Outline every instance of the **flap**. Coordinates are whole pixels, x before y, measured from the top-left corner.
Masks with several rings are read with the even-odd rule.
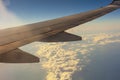
[[[62,32],[60,33],[59,33],[55,35],[49,37],[41,40],[39,41],[46,42],[61,42],[74,41],[82,40],[82,37],[72,34],[66,32]]]
[[[6,53],[0,54],[0,62],[5,63],[32,63],[39,62],[39,58],[35,56],[22,51],[23,50],[17,49]]]

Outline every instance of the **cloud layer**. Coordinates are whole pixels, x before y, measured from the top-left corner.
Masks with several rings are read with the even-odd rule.
[[[95,50],[96,48],[101,46],[102,47],[103,47],[108,44],[115,43],[120,43],[120,33],[114,34],[98,33],[100,34],[91,34],[85,35],[87,36],[83,38],[83,41],[78,42],[74,42],[58,43],[40,43],[40,45],[38,45],[39,49],[37,53],[37,55],[39,55],[41,59],[41,64],[43,68],[47,70],[47,74],[48,74],[46,78],[46,80],[72,80],[72,73],[73,75],[75,71],[82,70],[86,64],[88,64],[90,61],[89,56],[92,56],[91,51]]]
[[[43,43],[42,48],[41,46],[39,52],[38,50],[38,55],[40,55],[42,59],[41,58],[42,62],[42,67],[48,70],[47,74],[48,72],[48,74],[46,78],[48,80],[71,80],[71,77],[74,72],[75,70],[76,72],[77,66],[78,62],[79,64],[79,59],[76,58],[77,56],[76,52],[72,51],[69,50],[69,51],[62,48],[62,46],[66,45],[65,43],[61,44],[62,43],[48,44],[50,43],[44,45]]]
[[[9,8],[7,8],[10,3],[9,0],[5,1],[7,0],[0,0],[0,29],[5,28],[13,27],[21,24],[22,23],[21,20],[11,11],[7,9]]]

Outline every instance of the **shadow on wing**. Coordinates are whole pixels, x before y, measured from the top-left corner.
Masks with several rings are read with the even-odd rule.
[[[39,62],[39,58],[35,56],[22,51],[23,50],[17,49],[6,53],[0,54],[0,62],[7,63],[34,63]]]
[[[63,32],[59,33],[55,35],[49,37],[41,40],[39,41],[46,42],[62,42],[73,41],[77,41],[82,40],[82,37],[72,34],[66,32]]]

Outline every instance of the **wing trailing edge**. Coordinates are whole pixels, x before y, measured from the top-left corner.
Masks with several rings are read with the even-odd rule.
[[[39,62],[39,58],[35,56],[22,51],[23,50],[17,49],[6,53],[0,54],[0,62],[3,63],[35,63]]]
[[[65,32],[59,32],[61,33],[57,33],[57,34],[44,39],[43,39],[39,41],[46,42],[62,42],[73,41],[77,41],[82,40],[82,37],[72,34]]]

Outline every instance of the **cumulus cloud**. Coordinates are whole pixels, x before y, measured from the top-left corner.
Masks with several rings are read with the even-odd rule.
[[[13,27],[21,24],[22,22],[21,21],[12,11],[8,10],[7,6],[8,8],[8,4],[9,6],[10,4],[9,0],[0,0],[0,29],[5,28]]]
[[[102,40],[107,39],[111,37],[111,35],[103,34],[99,34],[94,37],[93,38],[93,42],[98,42]]]
[[[100,34],[99,34],[93,37],[93,42],[96,43],[98,44],[96,45],[104,45],[117,42],[120,42],[120,38],[119,40],[120,34],[108,34],[102,33]]]
[[[104,46],[108,44],[115,43],[120,43],[120,33],[110,34],[102,33],[98,33],[100,34],[86,34],[86,38],[85,36],[83,42],[79,41],[81,42],[73,42],[57,43],[42,43],[38,44],[39,50],[37,51],[37,55],[40,56],[41,60],[41,64],[43,68],[47,70],[47,75],[46,80],[72,80],[72,74],[74,74],[74,72],[79,70],[79,71],[83,69],[87,63],[88,64],[90,61],[89,56],[93,55],[92,54],[91,51],[95,50],[97,48],[95,47]]]
[[[44,44],[41,46],[39,51],[37,52],[38,54],[42,59],[41,58],[42,62],[41,60],[42,67],[48,70],[47,74],[48,72],[48,74],[46,78],[48,80],[71,80],[71,77],[73,73],[77,70],[77,66],[79,62],[80,59],[75,58],[77,57],[77,53],[73,51],[63,49],[62,47],[65,45],[66,45],[66,43],[60,44],[62,43],[51,44],[47,43],[49,44]]]
[[[74,72],[78,70],[82,70],[82,69],[86,63],[84,62],[87,62],[88,64],[89,60],[87,58],[87,54],[89,50],[85,49],[73,49],[74,46],[76,45],[79,46],[77,43],[73,45],[68,43],[44,43],[39,45],[39,50],[37,51],[37,55],[40,56],[41,60],[41,64],[43,68],[47,70],[47,73],[46,80],[72,80],[72,74],[74,74]],[[82,54],[81,55],[81,58],[78,58],[78,53]],[[69,45],[69,47],[68,47],[65,45]],[[66,48],[66,49],[63,48],[67,47]],[[69,48],[71,47],[73,48]]]

